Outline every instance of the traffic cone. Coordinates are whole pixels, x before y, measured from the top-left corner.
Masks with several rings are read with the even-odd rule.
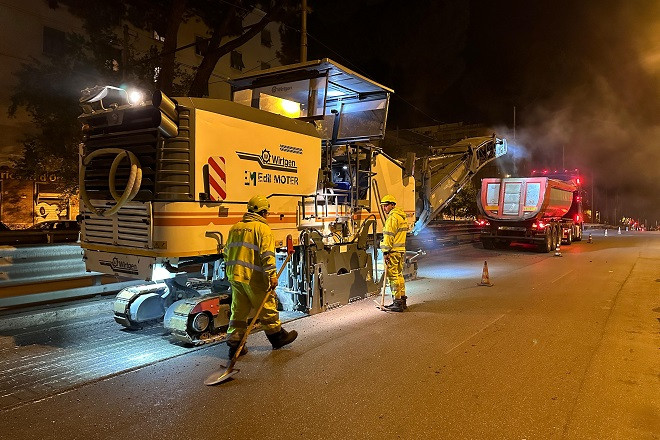
[[[608,231],[609,230],[605,229],[604,237],[605,235],[607,238],[608,234]]]
[[[589,234],[587,243],[591,243],[593,242],[592,239],[592,235],[590,232]]]
[[[621,233],[621,227],[619,227],[618,230],[618,235],[622,234]]]
[[[555,252],[554,256],[559,257],[563,256],[562,255],[560,251],[560,245],[561,244],[557,243]]]
[[[485,260],[483,268],[481,281],[478,285],[482,286],[486,286],[490,287],[494,285],[489,281],[489,276],[487,263]]]

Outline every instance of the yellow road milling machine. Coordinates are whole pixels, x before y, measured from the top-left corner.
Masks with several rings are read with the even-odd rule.
[[[386,219],[378,202],[383,194],[395,195],[411,226],[415,224],[415,183],[412,168],[392,158],[372,143],[384,137],[391,90],[327,59],[267,70],[232,80],[232,101],[203,98],[170,98],[157,91],[148,101],[132,102],[124,90],[105,85],[84,90],[81,102],[84,139],[80,149],[80,193],[83,218],[81,243],[87,270],[146,280],[145,284],[124,289],[117,296],[114,306],[114,319],[125,327],[138,327],[143,323],[163,318],[165,327],[180,341],[196,344],[218,339],[228,324],[230,295],[224,269],[223,246],[230,227],[243,217],[249,199],[258,193],[267,196],[271,207],[268,219],[276,239],[278,270],[286,258],[286,237],[291,233],[296,251],[286,265],[276,292],[281,310],[315,313],[368,297],[377,292],[377,240]]]

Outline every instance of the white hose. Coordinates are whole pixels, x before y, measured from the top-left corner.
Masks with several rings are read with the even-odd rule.
[[[125,204],[133,199],[137,194],[140,188],[142,177],[142,170],[138,159],[136,155],[130,151],[118,148],[104,148],[92,152],[82,159],[79,180],[79,184],[80,198],[86,208],[96,215],[107,217],[111,216],[118,212]],[[96,209],[92,204],[86,191],[85,182],[86,168],[93,159],[99,155],[117,154],[111,166],[109,177],[109,187],[111,195],[117,203],[111,209],[101,210]],[[124,157],[129,157],[131,168],[128,181],[121,197],[116,190],[115,183],[117,169]]]

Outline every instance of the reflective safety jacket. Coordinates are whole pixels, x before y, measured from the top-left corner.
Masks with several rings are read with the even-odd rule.
[[[248,212],[244,214],[243,219],[237,223],[230,229],[224,252],[225,256],[226,273],[230,281],[235,281],[250,284],[264,288],[268,288],[268,280],[276,275],[276,265],[274,239],[272,231],[265,218],[255,213]]]
[[[408,230],[408,226],[405,213],[402,209],[395,206],[388,215],[383,230],[383,238],[381,242],[380,247],[383,253],[394,252],[405,252],[406,235]]]

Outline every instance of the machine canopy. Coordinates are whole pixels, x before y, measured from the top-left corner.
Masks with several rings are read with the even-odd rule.
[[[319,60],[273,68],[235,78],[230,81],[232,88],[232,101],[248,106],[289,117],[313,122],[323,139],[333,143],[381,139],[384,136],[390,95],[393,91],[327,58]]]

